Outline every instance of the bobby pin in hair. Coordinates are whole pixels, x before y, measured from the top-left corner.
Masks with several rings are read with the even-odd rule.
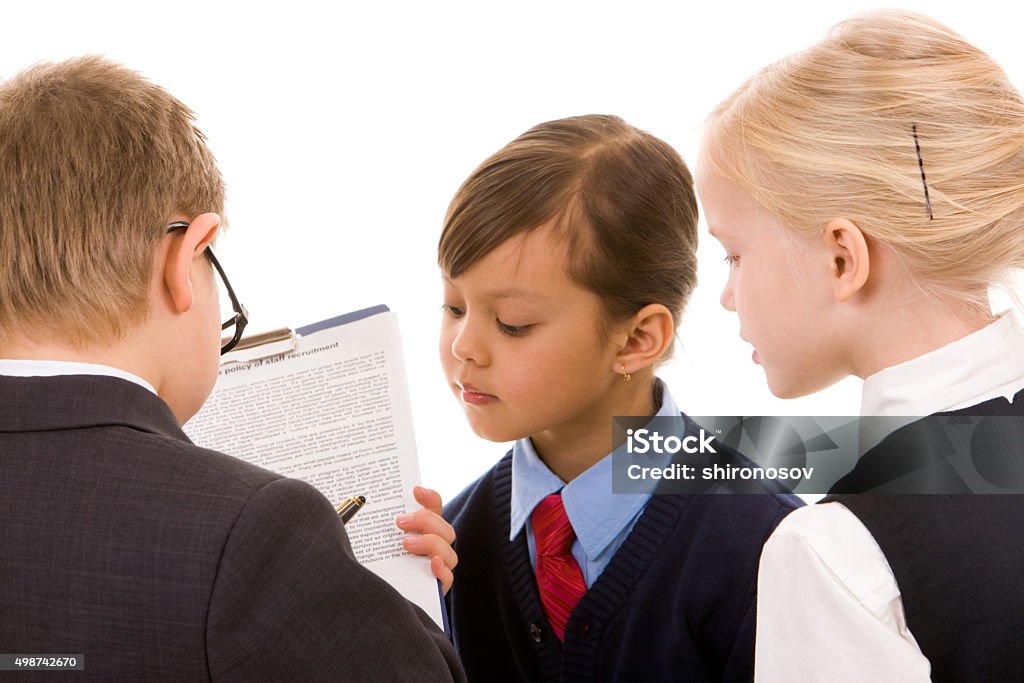
[[[927,186],[925,172],[918,138],[916,130],[916,124],[912,124],[912,129],[919,166],[929,219],[929,220],[933,220],[933,214],[930,200],[929,191]]]

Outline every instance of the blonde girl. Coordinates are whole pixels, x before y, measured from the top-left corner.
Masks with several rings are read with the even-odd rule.
[[[718,106],[709,119],[696,182],[710,229],[726,249],[731,274],[720,301],[739,315],[742,337],[751,343],[772,392],[781,397],[805,396],[851,374],[864,379],[862,413],[870,416],[987,415],[1024,416],[1024,334],[1012,313],[993,314],[988,291],[1024,265],[1024,100],[989,56],[927,16],[886,10],[855,17],[836,25],[822,42],[763,69]],[[1024,501],[1021,496],[833,495],[786,518],[767,543],[760,564],[756,668],[759,681],[953,681],[1024,680],[1024,648],[1019,647],[1024,601]],[[1007,442],[1002,457],[1018,458],[1024,443]]]

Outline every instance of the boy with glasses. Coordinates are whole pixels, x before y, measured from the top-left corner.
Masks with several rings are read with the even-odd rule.
[[[239,340],[247,318],[211,250],[224,204],[222,178],[190,111],[168,93],[127,69],[95,57],[35,66],[0,85],[0,554],[0,649],[5,655],[68,656],[88,679],[205,680],[463,680],[450,643],[424,615],[356,561],[331,503],[311,487],[192,444],[179,427],[199,409],[216,380],[220,354]],[[220,316],[216,268],[231,299],[234,315]],[[221,341],[222,328],[233,328],[227,345]]]

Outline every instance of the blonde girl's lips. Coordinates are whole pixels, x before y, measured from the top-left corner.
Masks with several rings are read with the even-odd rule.
[[[752,361],[756,364],[760,365],[759,356],[757,351],[755,348],[752,353]]]

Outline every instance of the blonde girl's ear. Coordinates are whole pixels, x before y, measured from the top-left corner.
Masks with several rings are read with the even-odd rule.
[[[614,372],[624,374],[632,374],[655,364],[665,353],[674,341],[674,323],[672,313],[663,304],[648,304],[631,317],[622,332],[620,349],[616,355]]]
[[[869,279],[871,266],[867,238],[856,224],[846,218],[834,218],[827,223],[823,235],[826,250],[830,258],[831,276],[833,295],[836,301],[845,301],[863,290]]]

